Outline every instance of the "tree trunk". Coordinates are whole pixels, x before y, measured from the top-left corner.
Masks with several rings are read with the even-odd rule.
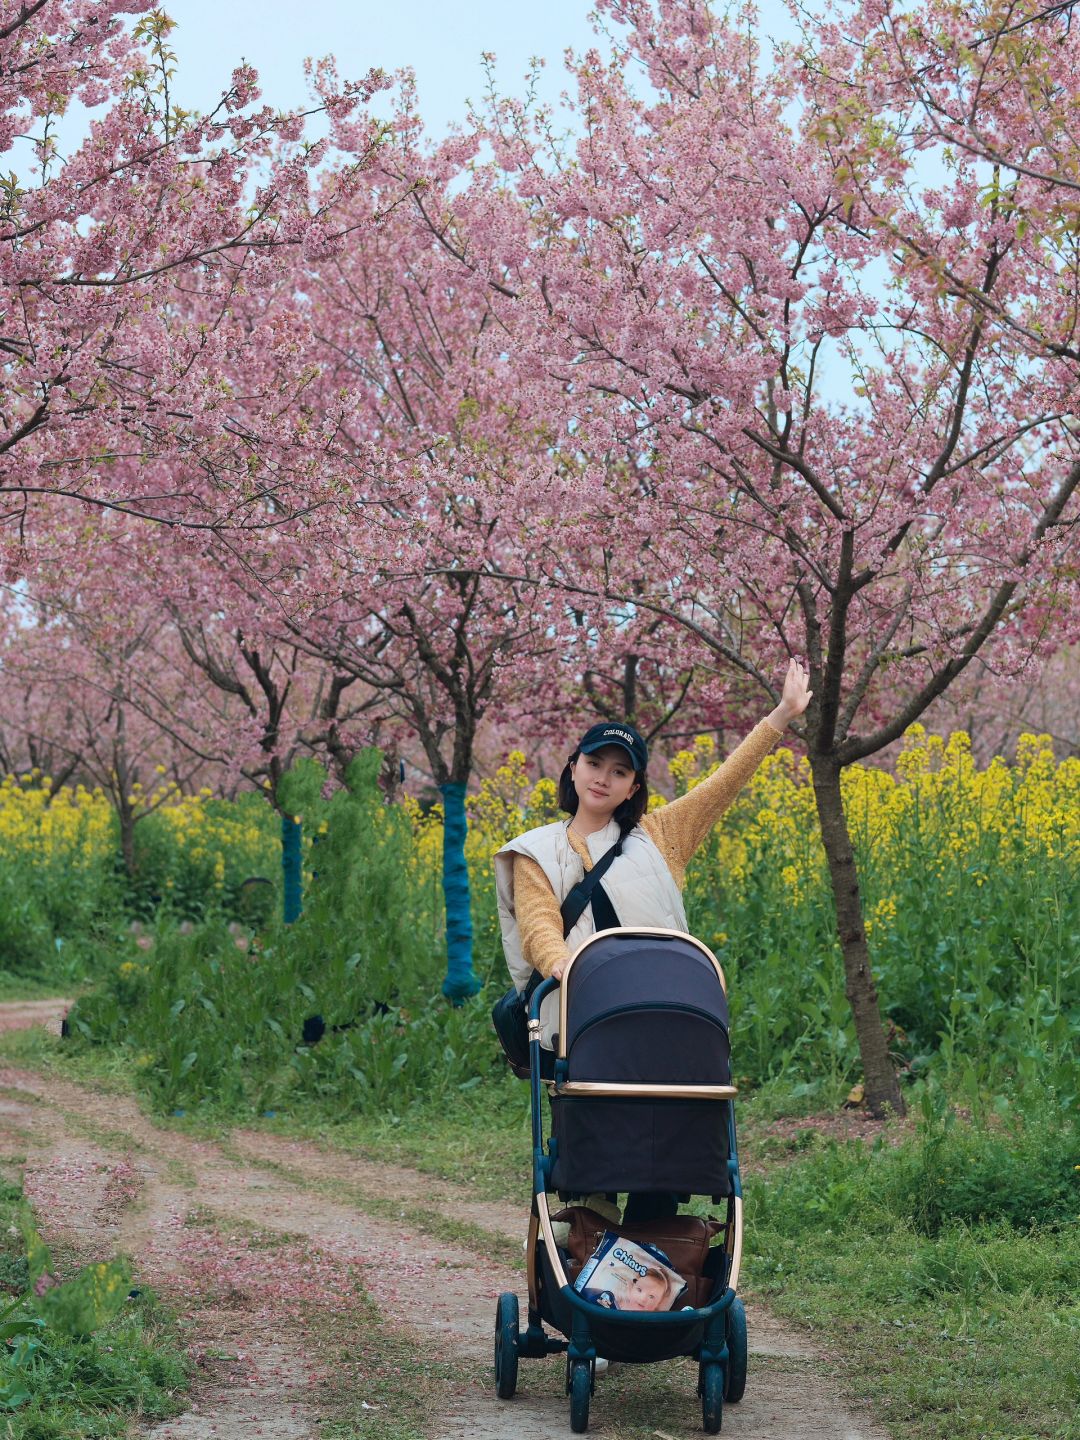
[[[476,993],[481,988],[472,968],[472,935],[470,885],[465,855],[467,824],[465,805],[466,785],[458,782],[447,782],[440,785],[444,808],[443,883],[446,915],[447,971],[441,992],[454,1003]]]
[[[403,781],[403,763],[396,743],[392,742],[383,752],[383,757],[380,773],[379,782],[385,799],[388,804],[395,804],[400,801]]]
[[[126,797],[122,797],[117,811],[118,815],[122,856],[126,874],[130,878],[134,878],[137,867],[135,847],[135,819],[132,807],[127,802]]]
[[[840,768],[834,759],[810,756],[816,801],[835,903],[837,927],[845,969],[846,994],[852,1009],[864,1076],[865,1102],[874,1116],[880,1118],[889,1112],[903,1116],[905,1109],[894,1067],[890,1058],[870,964],[855,859],[841,797]]]

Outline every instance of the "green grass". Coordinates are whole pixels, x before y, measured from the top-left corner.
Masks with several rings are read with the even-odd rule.
[[[831,1353],[849,1390],[871,1398],[882,1421],[909,1440],[1076,1440],[1080,1432],[1080,1174],[1080,1126],[1048,1104],[1004,1120],[963,1121],[941,1104],[929,1104],[916,1132],[894,1148],[823,1142],[812,1152],[747,1184],[747,1284],[780,1314],[811,1327]],[[1011,1165],[1013,1186],[993,1183]],[[1026,1172],[1027,1187],[1018,1205],[1018,1180]]]
[[[117,1315],[91,1334],[73,1335],[54,1323],[47,1308],[41,1309],[47,1323],[36,1338],[37,1353],[16,1372],[29,1394],[22,1404],[4,1415],[4,1440],[105,1440],[128,1435],[132,1420],[147,1422],[165,1419],[179,1412],[187,1382],[187,1362],[174,1319],[145,1287],[135,1297],[126,1299]],[[0,1186],[0,1301],[5,1306],[25,1291],[30,1278],[21,1231],[30,1214],[19,1184],[9,1181]],[[53,1254],[61,1278],[78,1268],[71,1255]],[[0,1379],[14,1375],[10,1351],[0,1368]],[[39,1307],[32,1297],[22,1305],[20,1314],[34,1314]]]
[[[773,1079],[739,1104],[740,1145],[747,1197],[746,1288],[786,1318],[811,1328],[847,1394],[870,1403],[877,1417],[903,1440],[1080,1440],[1080,1171],[1080,1132],[1071,1107],[1042,1085],[1021,1086],[1024,1104],[1007,1095],[991,1105],[974,1065],[960,1062],[954,1051],[951,1063],[961,1115],[931,1086],[913,1089],[915,1116],[895,1146],[833,1145],[810,1129],[793,1135],[772,1124],[779,1115],[806,1114],[825,1098],[835,1108],[845,1081],[828,1073],[811,1085],[797,1071]],[[302,1085],[277,1085],[274,1116],[208,1098],[166,1123],[200,1134],[225,1134],[237,1121],[430,1173],[484,1198],[524,1202],[529,1192],[530,1151],[527,1088],[495,1066],[465,1089],[460,1080],[487,1019],[478,1006],[445,1013],[450,1031],[429,1011],[419,1025],[377,1022],[362,1041],[351,1034],[314,1058]],[[379,1331],[349,1358],[345,1339],[334,1340],[341,1365],[378,1378],[377,1410],[343,1412],[330,1436],[409,1440],[424,1433],[429,1400],[447,1373],[416,1355],[407,1336]],[[139,1083],[136,1049],[64,1043],[38,1034],[0,1036],[0,1053],[19,1062],[123,1089]],[[613,1436],[650,1436],[668,1404],[671,1416],[694,1412],[693,1388],[664,1368],[614,1378]],[[382,1102],[349,1113],[337,1083],[366,1045],[379,1056]],[[478,1250],[486,1243],[483,1231],[407,1206],[409,1223]],[[383,1214],[386,1204],[340,1182],[308,1185]],[[430,1083],[424,1080],[424,1045],[441,1040],[455,1051]],[[411,1056],[395,1089],[392,1047],[407,1045]],[[389,1346],[385,1367],[366,1368],[379,1345]],[[395,1386],[421,1397],[394,1409]]]
[[[0,1031],[0,1056],[13,1065],[48,1073],[57,1073],[76,1081],[84,1081],[112,1093],[136,1094],[138,1078],[129,1056],[103,1050],[89,1051],[78,1050],[56,1035],[38,1025],[29,1028]]]
[[[438,1097],[412,1107],[405,1119],[375,1115],[359,1115],[337,1123],[305,1122],[303,1115],[285,1114],[257,1126],[281,1134],[311,1139],[335,1149],[414,1168],[496,1200],[517,1201],[531,1192],[531,1146],[527,1086],[507,1074],[506,1080],[478,1089],[457,1103],[445,1106]]]
[[[59,995],[70,996],[72,992],[62,989],[54,979],[16,973],[6,970],[0,970],[0,1003],[4,1003],[54,998]]]

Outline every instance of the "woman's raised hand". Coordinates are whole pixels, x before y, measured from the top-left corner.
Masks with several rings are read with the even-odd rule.
[[[781,701],[767,719],[778,729],[782,730],[793,720],[805,712],[813,693],[809,688],[809,674],[799,660],[792,658],[789,662],[784,681]]]

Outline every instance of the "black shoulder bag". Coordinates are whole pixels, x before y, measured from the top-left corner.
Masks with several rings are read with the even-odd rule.
[[[518,1078],[529,1078],[528,1012],[531,996],[544,977],[535,970],[522,992],[512,987],[498,1000],[492,1010],[492,1022],[508,1063]],[[564,939],[568,936],[591,900],[597,930],[619,927],[620,923],[610,899],[599,882],[613,861],[622,851],[621,837],[569,892],[561,906]]]

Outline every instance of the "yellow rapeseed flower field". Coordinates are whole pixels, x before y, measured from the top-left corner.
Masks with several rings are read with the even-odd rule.
[[[1003,867],[1035,875],[1046,860],[1074,866],[1080,858],[1080,760],[1055,761],[1048,736],[1023,735],[1013,765],[998,757],[982,771],[974,764],[968,737],[960,731],[943,740],[916,724],[907,732],[893,769],[856,765],[843,772],[843,796],[863,878],[867,930],[879,937],[895,924],[904,897],[889,890],[888,879],[919,874],[947,896],[957,872],[980,889]],[[728,937],[720,927],[720,912],[751,880],[789,910],[828,905],[828,882],[808,761],[781,747],[767,757],[689,868],[686,897],[690,914],[712,911],[716,924],[703,938]],[[559,817],[554,780],[528,778],[523,753],[515,751],[468,799],[467,857],[476,907],[482,914],[493,908],[492,855],[514,834]],[[429,881],[440,871],[442,853],[442,807],[423,811],[414,798],[405,799],[416,842],[410,864]],[[714,739],[704,735],[674,757],[669,766],[678,794],[692,788],[720,764]],[[650,808],[665,802],[654,792]]]
[[[55,866],[75,872],[95,867],[115,847],[115,833],[111,807],[100,790],[89,791],[82,786],[60,788],[50,802],[51,778],[32,772],[22,778],[9,774],[0,783],[0,860],[13,861],[32,856],[38,865],[50,869]]]
[[[856,765],[843,772],[844,800],[860,864],[868,932],[879,939],[895,927],[908,899],[889,881],[917,873],[946,900],[966,886],[981,890],[1005,870],[1022,873],[1035,884],[1045,878],[1046,867],[1075,869],[1080,853],[1080,760],[1055,761],[1048,736],[1024,735],[1013,764],[997,757],[984,770],[975,766],[968,737],[960,731],[943,740],[916,724],[909,730],[892,769]],[[687,876],[687,907],[706,941],[728,936],[727,914],[753,880],[767,901],[795,914],[828,902],[828,886],[808,762],[782,747],[764,761],[701,851]],[[134,791],[140,859],[164,893],[195,887],[209,897],[249,875],[275,876],[280,863],[278,817],[254,795],[233,803],[215,800],[207,787],[188,795],[158,775],[156,789]],[[31,772],[0,780],[0,861],[29,865],[39,878],[75,877],[113,865],[117,847],[116,824],[108,800],[100,790],[64,786],[52,797],[49,777]],[[492,855],[510,836],[559,816],[553,779],[529,779],[523,754],[516,750],[468,799],[467,855],[477,912],[493,923]],[[425,812],[413,798],[402,801],[415,836],[408,867],[424,885],[436,885],[442,862],[442,813],[439,805]],[[701,782],[720,763],[714,739],[704,735],[674,757],[669,767],[679,794]]]
[[[1056,762],[1048,736],[1023,735],[1014,765],[997,758],[983,771],[975,767],[967,735],[958,731],[945,740],[916,725],[909,730],[893,770],[857,765],[844,771],[844,798],[852,834],[861,852],[883,858],[918,847],[927,866],[941,874],[952,863],[985,855],[988,840],[1000,859],[1032,863],[1080,854],[1080,760]],[[714,858],[734,883],[755,866],[767,862],[790,891],[821,882],[823,864],[808,762],[782,747],[765,760],[717,831]],[[0,859],[23,859],[77,870],[100,863],[115,851],[115,826],[110,805],[100,789],[62,786],[50,800],[50,778],[33,772],[0,780]],[[275,862],[276,822],[271,813],[214,802],[210,789],[184,795],[172,784],[133,798],[162,841],[182,856],[205,862],[217,885],[223,884],[227,865],[253,873]],[[516,750],[469,798],[468,859],[476,880],[497,849],[516,833],[559,817],[554,780],[528,778],[524,755]],[[719,765],[714,739],[704,735],[670,761],[671,773],[680,794],[703,780]],[[424,813],[412,797],[403,801],[417,837],[414,863],[425,868],[441,864],[441,806]],[[654,793],[652,806],[665,803]]]
[[[162,891],[201,890],[206,897],[252,874],[273,876],[280,864],[275,817],[265,803],[215,801],[206,787],[195,794],[184,794],[171,782],[149,792],[133,788],[140,871]],[[7,775],[0,783],[0,862],[24,868],[40,886],[90,882],[115,864],[118,846],[117,822],[109,801],[100,789],[62,786],[52,795],[50,777],[31,771],[23,776]]]

